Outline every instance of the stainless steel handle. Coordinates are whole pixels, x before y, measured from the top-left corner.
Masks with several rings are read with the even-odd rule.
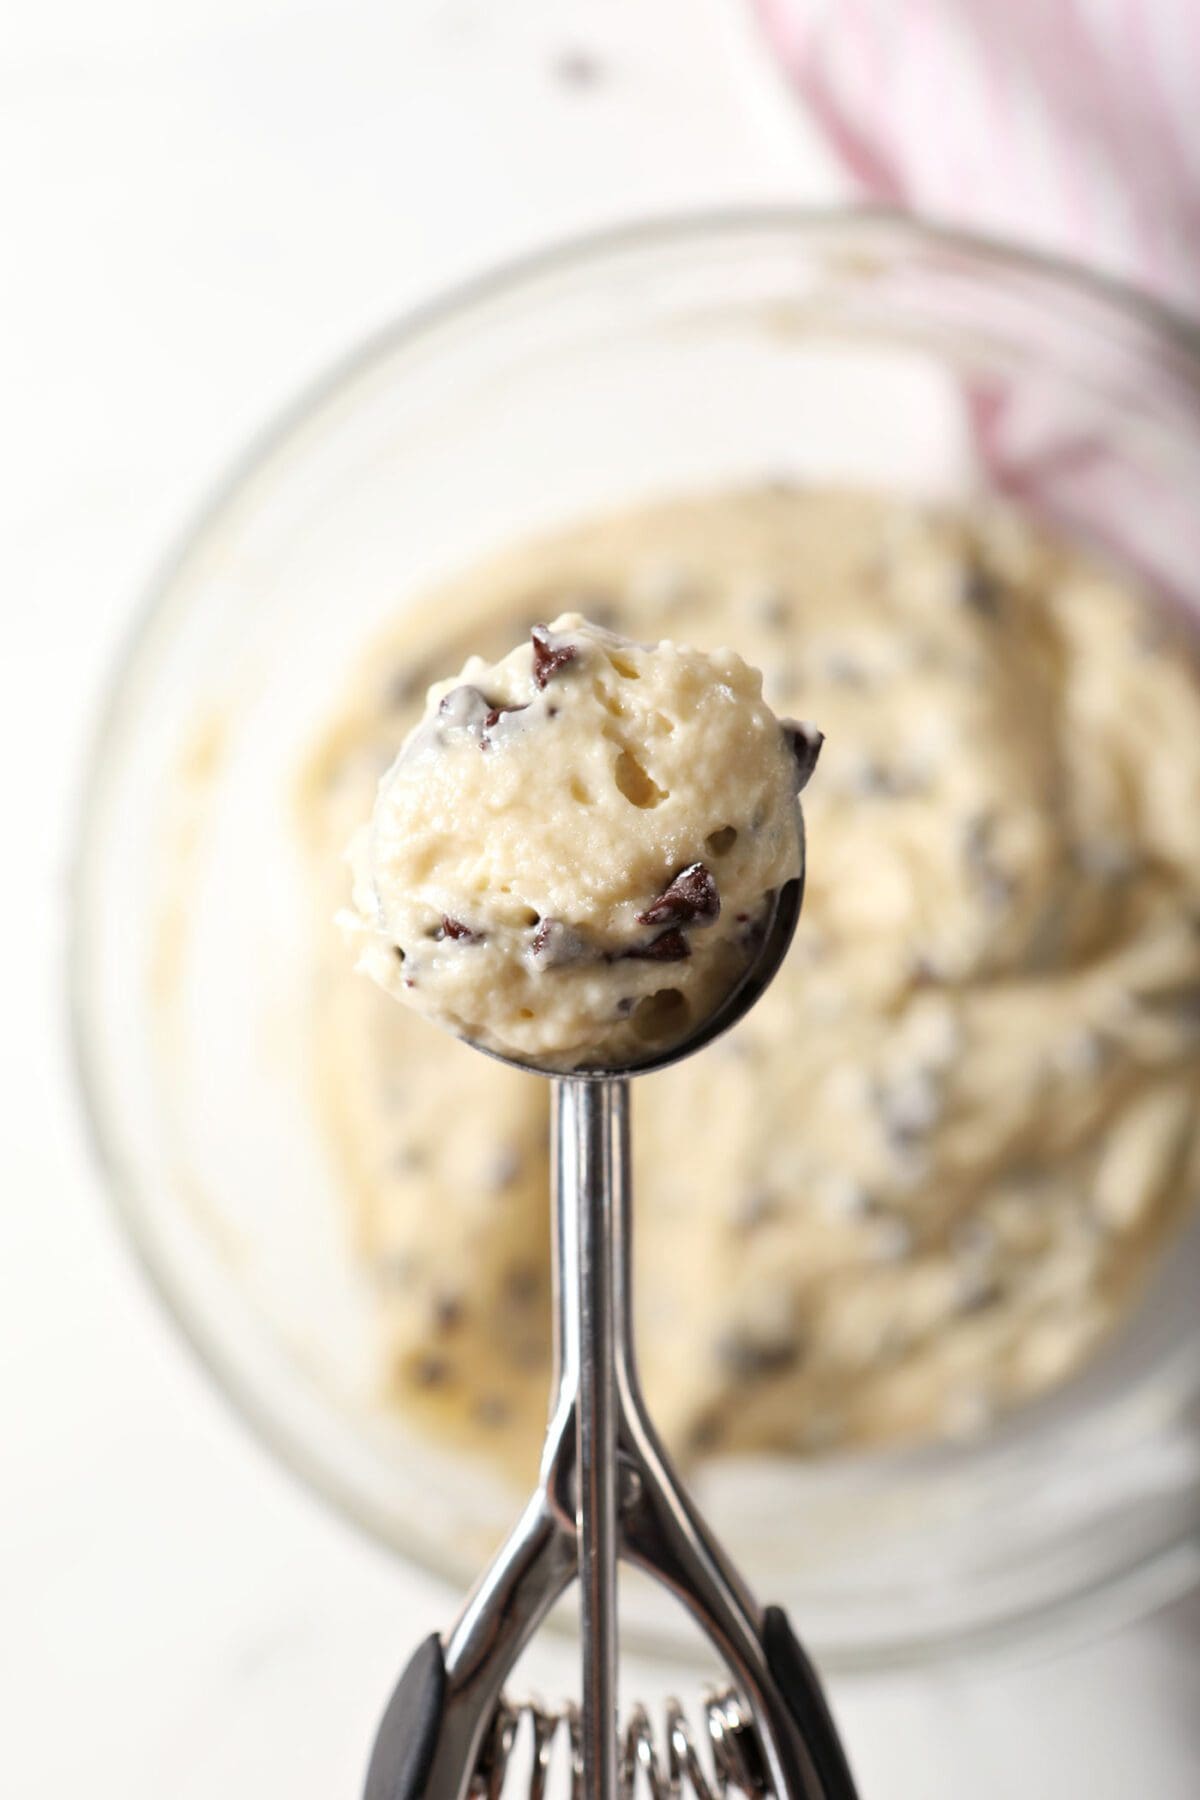
[[[750,1707],[760,1766],[752,1785],[786,1800],[855,1800],[855,1786],[815,1676],[778,1608],[759,1609],[680,1484],[642,1399],[634,1349],[628,1082],[593,1078],[555,1081],[552,1162],[555,1198],[554,1396],[539,1485],[513,1532],[477,1586],[444,1642],[444,1683],[435,1743],[415,1759],[408,1786],[388,1787],[385,1768],[373,1793],[422,1800],[464,1800],[487,1749],[505,1681],[535,1630],[578,1572],[582,1613],[581,1792],[585,1800],[620,1800],[622,1781],[618,1732],[616,1575],[618,1556],[639,1565],[670,1590],[706,1632]]]
[[[565,1078],[555,1082],[553,1148],[559,1241],[558,1350],[562,1389],[575,1391],[576,1507],[581,1618],[582,1666],[580,1719],[584,1792],[592,1800],[617,1800],[619,1760],[617,1682],[618,1654],[616,1571],[619,1545],[617,1447],[618,1404],[615,1353],[614,1215],[628,1213],[628,1082],[622,1079],[584,1081]]]

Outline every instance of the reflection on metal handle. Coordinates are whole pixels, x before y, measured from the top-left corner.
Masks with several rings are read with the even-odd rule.
[[[556,1082],[554,1155],[557,1180],[560,1288],[558,1312],[561,1368],[575,1377],[576,1493],[582,1648],[581,1736],[584,1791],[589,1800],[617,1800],[617,1638],[616,1571],[618,1548],[616,1438],[617,1399],[614,1350],[613,1211],[624,1204],[628,1162],[628,1084],[623,1080],[578,1082],[568,1078]]]

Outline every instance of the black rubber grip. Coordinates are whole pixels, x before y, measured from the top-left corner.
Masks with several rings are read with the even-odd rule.
[[[822,1787],[824,1800],[857,1800],[857,1792],[846,1756],[818,1679],[808,1657],[792,1631],[785,1612],[776,1605],[765,1609],[763,1624],[763,1645],[769,1668],[784,1697],[807,1748]]]
[[[442,1717],[446,1683],[442,1644],[435,1634],[418,1647],[396,1685],[383,1716],[373,1748],[364,1791],[364,1800],[420,1800],[431,1766]]]

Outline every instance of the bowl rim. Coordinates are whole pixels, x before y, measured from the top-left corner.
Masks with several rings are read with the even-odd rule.
[[[84,761],[71,819],[65,939],[64,993],[69,1060],[89,1154],[130,1255],[160,1306],[256,1444],[344,1521],[433,1576],[457,1585],[462,1567],[431,1541],[400,1543],[392,1526],[325,1468],[240,1376],[237,1362],[206,1327],[144,1224],[137,1183],[125,1167],[118,1126],[103,1098],[98,1041],[86,973],[107,799],[120,775],[120,752],[127,700],[154,639],[173,612],[177,577],[217,531],[239,495],[334,398],[396,352],[412,349],[498,300],[525,295],[547,278],[582,273],[619,257],[766,234],[834,247],[843,235],[862,250],[864,235],[885,250],[926,247],[959,255],[977,269],[1028,278],[1098,307],[1143,331],[1190,366],[1200,395],[1200,323],[1127,282],[1047,252],[946,225],[891,206],[764,204],[673,211],[572,235],[502,261],[417,303],[368,334],[293,393],[231,458],[157,558],[110,656],[85,740]],[[936,1627],[893,1642],[831,1649],[824,1659],[830,1667],[871,1670],[927,1664],[959,1651],[1002,1650],[1034,1638],[1073,1642],[1096,1627],[1134,1618],[1200,1577],[1200,1548],[1186,1529],[1073,1592],[964,1626]],[[639,1634],[638,1649],[681,1657],[674,1639],[659,1645]]]

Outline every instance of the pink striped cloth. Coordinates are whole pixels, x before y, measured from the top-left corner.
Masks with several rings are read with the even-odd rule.
[[[1064,254],[1135,283],[1186,310],[1200,312],[1200,0],[752,0],[803,101],[865,194],[938,218]]]

